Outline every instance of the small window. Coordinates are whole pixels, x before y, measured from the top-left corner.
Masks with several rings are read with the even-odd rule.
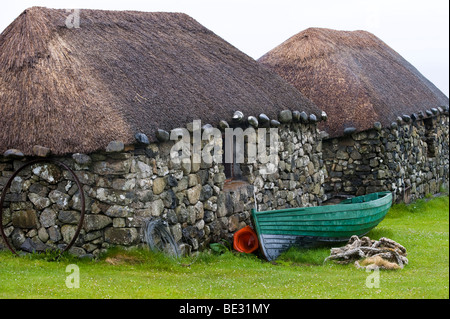
[[[241,180],[242,178],[242,173],[239,162],[238,164],[237,162],[237,155],[241,150],[238,149],[239,147],[236,142],[236,138],[234,135],[233,140],[232,161],[231,163],[226,161],[226,159],[225,138],[223,134],[223,153],[222,158],[224,166],[224,172],[226,177],[226,181],[237,180]]]
[[[427,147],[427,157],[431,158],[436,157],[436,151],[435,132],[434,128],[433,119],[431,118],[426,118],[428,119],[424,119],[425,133],[425,140]]]

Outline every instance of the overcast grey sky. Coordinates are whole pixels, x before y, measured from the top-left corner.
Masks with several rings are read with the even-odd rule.
[[[62,0],[16,0],[14,1],[2,1],[0,8],[0,31],[4,30],[24,9],[33,6],[43,6],[51,8],[82,8],[113,10],[164,11],[186,13],[242,51],[256,59],[291,36],[309,27],[324,27],[342,30],[366,30],[373,33],[399,53],[448,96],[449,92],[449,0],[369,0],[317,0],[313,1],[275,0],[149,0],[142,1],[132,0],[82,0],[78,1]]]

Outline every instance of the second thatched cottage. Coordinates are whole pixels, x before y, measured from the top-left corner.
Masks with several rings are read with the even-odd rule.
[[[339,194],[358,195],[384,190],[391,190],[398,200],[407,201],[440,192],[440,187],[449,187],[449,99],[416,69],[396,52],[374,35],[364,31],[339,31],[328,29],[310,28],[295,35],[260,58],[259,62],[278,73],[328,114],[329,120],[319,125],[324,134],[323,155],[328,174],[325,186],[326,193],[331,196]]]
[[[325,117],[317,106],[280,77],[241,52],[185,14],[90,10],[70,11],[36,7],[24,11],[0,36],[0,155],[0,189],[5,194],[2,210],[2,234],[12,248],[30,250],[72,246],[73,253],[96,255],[112,245],[135,246],[143,243],[143,226],[149,219],[163,219],[180,248],[198,250],[222,238],[229,239],[235,231],[250,223],[250,208],[267,209],[317,205],[326,198],[322,185],[326,176],[317,124]],[[259,145],[270,154],[271,146],[278,146],[270,162],[249,161],[252,152],[230,148],[232,159],[243,154],[244,163],[223,163],[217,156],[213,162],[193,161],[196,133],[200,134],[200,151],[211,141],[204,133],[217,127],[227,133],[227,128],[248,133],[247,129],[276,129],[279,139],[272,142],[268,139]],[[183,153],[186,149],[173,149],[187,131],[187,155],[181,162],[173,161],[172,153]],[[226,148],[221,141],[214,141],[212,150]],[[245,146],[255,139],[244,133]],[[42,158],[42,162],[27,163]]]

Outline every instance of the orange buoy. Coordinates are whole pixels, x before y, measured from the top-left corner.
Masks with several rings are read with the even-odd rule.
[[[250,226],[246,226],[238,231],[234,234],[233,246],[235,250],[239,252],[250,253],[254,252],[259,246],[258,238],[256,233],[254,231]]]

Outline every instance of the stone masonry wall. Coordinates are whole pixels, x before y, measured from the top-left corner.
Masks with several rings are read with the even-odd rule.
[[[323,184],[326,172],[323,164],[319,134],[315,124],[290,123],[279,126],[280,137],[278,158],[279,164],[277,172],[271,175],[261,174],[259,163],[241,165],[245,182],[225,184],[224,166],[220,164],[174,164],[169,157],[174,141],[144,145],[126,146],[113,150],[88,154],[76,154],[54,158],[68,165],[75,173],[81,182],[86,199],[86,212],[83,226],[71,252],[78,255],[96,256],[109,247],[116,245],[130,247],[143,246],[143,226],[145,221],[151,218],[161,218],[167,221],[168,227],[182,251],[201,250],[223,238],[230,240],[235,231],[251,223],[250,210],[255,207],[255,198],[259,210],[269,210],[288,207],[318,205],[324,198]],[[80,193],[70,173],[51,163],[41,164],[26,168],[13,181],[7,193],[3,211],[2,225],[10,242],[15,249],[32,250],[42,250],[66,246],[73,237],[81,215]],[[0,191],[13,172],[33,158],[15,159],[0,157]]]
[[[449,118],[445,113],[425,119],[412,121],[407,118],[408,122],[400,121],[387,128],[374,129],[339,138],[324,140],[324,159],[328,172],[328,177],[325,183],[325,191],[329,197],[337,194],[360,195],[385,190],[389,190],[393,192],[397,200],[406,201],[423,197],[428,194],[434,194],[439,192],[441,186],[448,188],[449,178]]]

